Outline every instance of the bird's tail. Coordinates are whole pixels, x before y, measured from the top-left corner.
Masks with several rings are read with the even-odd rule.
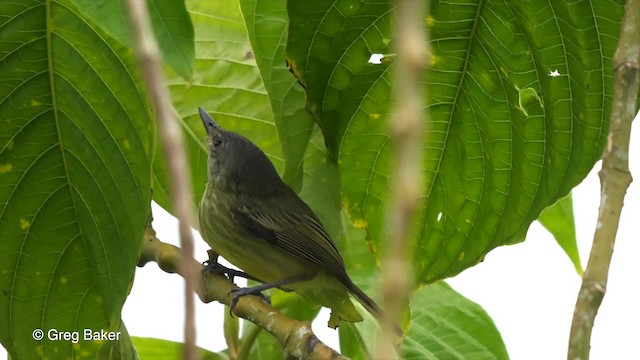
[[[346,284],[349,291],[366,309],[370,313],[379,321],[382,320],[382,311],[380,307],[366,294],[349,279],[348,285]]]
[[[383,313],[381,308],[366,294],[356,285],[350,280],[345,284],[350,293],[364,306],[366,310],[370,313],[380,322],[383,320]],[[401,338],[404,334],[401,327],[396,324],[395,327],[395,331]]]

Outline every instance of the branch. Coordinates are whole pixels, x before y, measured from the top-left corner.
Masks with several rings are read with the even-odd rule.
[[[312,331],[310,322],[294,320],[279,312],[256,296],[244,296],[239,299],[235,308],[234,314],[252,322],[273,335],[283,347],[287,353],[296,358],[300,358],[316,360],[325,359],[347,359],[320,341]],[[181,250],[175,246],[161,242],[157,237],[154,230],[148,225],[146,232],[141,255],[137,266],[143,266],[150,261],[156,262],[161,269],[169,273],[178,273],[184,277],[184,271],[202,274],[203,265],[190,257],[185,267],[179,267],[181,254]],[[200,285],[194,289],[202,302],[207,303],[217,301],[228,306],[230,302],[230,292],[236,286],[222,275],[208,274],[201,277]]]
[[[620,216],[626,191],[632,180],[628,165],[629,148],[631,125],[637,111],[635,107],[640,79],[640,0],[628,0],[625,7],[625,13],[622,20],[620,38],[613,61],[614,83],[611,120],[607,146],[604,153],[602,167],[599,173],[601,184],[601,203],[592,247],[587,267],[583,275],[582,285],[577,298],[572,322],[568,353],[568,360],[580,359],[585,360],[589,359],[590,341],[595,318],[606,291],[609,267],[611,262]]]
[[[425,119],[423,107],[425,85],[423,76],[429,55],[424,20],[426,16],[425,10],[429,6],[422,1],[410,0],[398,0],[396,8],[394,42],[397,55],[395,66],[394,93],[396,106],[393,111],[391,121],[391,140],[396,147],[394,187],[387,217],[387,233],[391,234],[387,248],[387,255],[383,275],[383,303],[386,310],[382,325],[383,335],[376,352],[377,358],[388,359],[397,357],[395,349],[397,338],[395,327],[398,319],[402,319],[402,309],[408,302],[413,285],[411,242],[411,225],[418,203],[422,181],[420,174],[422,141],[424,137],[423,123]]]
[[[179,224],[181,247],[184,249],[182,263],[186,264],[193,255],[194,250],[191,221],[193,214],[191,197],[192,191],[181,129],[171,107],[171,102],[160,66],[160,59],[159,50],[152,30],[146,1],[127,0],[128,14],[139,65],[144,77],[146,86],[157,115],[157,121],[167,162],[169,173],[169,177],[172,181],[172,189],[173,199]],[[185,276],[185,317],[184,332],[185,340],[184,359],[198,359],[198,354],[195,342],[196,337],[195,322],[195,305],[193,294],[198,276],[196,272],[189,272],[190,267],[185,266],[182,272]]]

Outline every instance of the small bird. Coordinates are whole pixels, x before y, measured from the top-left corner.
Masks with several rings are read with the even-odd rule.
[[[343,260],[335,244],[311,208],[287,185],[283,182],[268,158],[256,145],[242,135],[222,129],[203,108],[198,109],[208,136],[208,181],[199,209],[200,232],[205,241],[211,246],[212,250],[248,274],[250,278],[256,279],[265,284],[250,288],[240,289],[233,296],[252,295],[273,287],[295,291],[311,302],[332,309],[328,326],[335,329],[342,320],[350,322],[362,322],[362,317],[355,308],[349,297],[351,293],[368,311],[379,319],[382,312],[375,302],[353,283],[346,272]]]

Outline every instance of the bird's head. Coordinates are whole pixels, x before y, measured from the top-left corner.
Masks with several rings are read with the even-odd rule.
[[[223,191],[243,192],[248,195],[255,196],[268,195],[280,188],[283,184],[273,165],[264,152],[249,140],[240,134],[225,130],[203,109],[199,108],[200,116],[207,133],[209,154],[208,161],[208,180],[211,185]]]

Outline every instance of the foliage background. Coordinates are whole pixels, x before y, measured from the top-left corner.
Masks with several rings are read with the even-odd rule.
[[[21,327],[4,323],[0,330],[3,340],[21,338],[41,316],[43,328],[63,321],[59,314],[71,312],[98,314],[103,328],[120,329],[119,310],[130,283],[137,241],[149,194],[147,184],[154,182],[154,199],[170,210],[162,157],[154,154],[154,134],[137,78],[117,2],[66,1],[5,3],[7,12],[24,5],[14,18],[4,17],[3,47],[5,76],[3,114],[10,121],[3,131],[2,172],[8,185],[3,188],[7,199],[2,215],[4,236],[11,241],[3,243],[5,296],[0,309],[14,321],[22,312],[33,319]],[[593,8],[601,17],[568,4],[533,9],[504,3],[456,8],[434,1],[432,16],[426,20],[434,40],[431,111],[434,121],[429,146],[425,150],[426,191],[430,194],[415,232],[419,235],[416,266],[422,283],[457,273],[480,260],[488,250],[498,245],[522,240],[529,224],[543,208],[562,196],[584,175],[598,155],[606,128],[609,54],[613,49],[619,5]],[[364,63],[363,50],[389,53],[389,18],[383,4],[340,2],[335,8],[318,1],[311,7],[290,6],[292,34],[287,56],[299,80],[307,87],[308,108],[325,133],[327,148],[300,104],[301,89],[280,61],[284,48],[283,7],[272,7],[273,2],[241,1],[242,12],[219,2],[187,2],[196,32],[182,31],[188,10],[176,2],[167,14],[165,4],[158,0],[151,6],[160,40],[177,58],[167,57],[167,73],[176,109],[184,119],[198,192],[202,190],[203,138],[195,110],[198,105],[209,109],[224,126],[248,135],[268,153],[287,179],[316,210],[345,251],[347,264],[357,283],[370,287],[375,260],[358,251],[365,239],[379,256],[386,181],[389,150],[382,121],[389,109],[389,62],[373,67]],[[52,301],[69,293],[81,294],[92,281],[98,284],[76,304]],[[40,215],[67,226],[53,238],[44,234],[56,225],[34,220]],[[474,26],[439,21],[442,15],[474,20]],[[558,78],[552,87],[548,73],[558,66],[561,73],[574,72],[572,77]],[[65,326],[96,324],[97,319],[83,315]],[[360,32],[363,36],[350,44],[336,32]],[[61,345],[45,341],[39,352],[60,351]],[[308,42],[305,26],[316,26],[319,37]],[[499,337],[487,349],[502,358]],[[38,183],[40,192],[28,196],[31,182]],[[579,270],[574,247],[565,247]],[[32,249],[47,236],[49,248]],[[195,34],[196,47],[181,46]],[[20,256],[40,259],[31,267]],[[344,221],[340,206],[346,208],[351,221]],[[352,14],[379,14],[372,20]],[[43,313],[27,311],[43,303]],[[15,53],[28,60],[15,65]],[[417,333],[423,341],[434,330]],[[37,35],[27,41],[18,37],[30,33]],[[598,51],[599,57],[585,56],[584,52]],[[547,29],[547,17],[558,20]],[[328,22],[315,21],[324,12]],[[61,208],[56,217],[44,215]],[[21,343],[17,348],[28,349],[33,345]],[[324,67],[334,66],[329,78]],[[364,99],[359,105],[347,99]],[[117,181],[127,175],[134,181]],[[61,198],[45,197],[50,191]],[[135,191],[140,201],[128,197]],[[521,22],[520,14],[532,16]],[[14,46],[23,40],[25,49]],[[460,78],[448,75],[460,71]]]

